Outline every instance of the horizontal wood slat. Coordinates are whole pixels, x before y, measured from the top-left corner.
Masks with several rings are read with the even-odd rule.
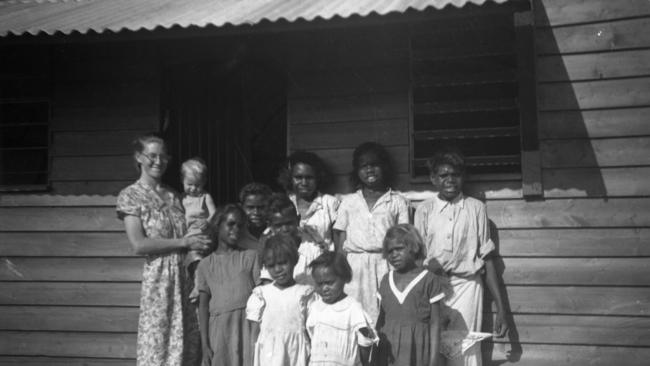
[[[293,125],[290,127],[291,133],[289,137],[289,146],[293,149],[300,149],[309,150],[327,148],[355,148],[360,142],[367,141],[375,141],[380,143],[385,146],[406,145],[409,143],[408,131],[408,120],[397,119],[399,120],[378,120],[372,121],[308,124]]]
[[[650,346],[650,341],[647,336],[647,330],[650,326],[650,318],[630,317],[610,317],[588,316],[558,315],[538,315],[527,314],[523,315],[514,315],[514,325],[518,334],[517,341],[524,343],[575,344],[590,345],[629,346]]]
[[[502,260],[504,264],[498,263],[499,269],[504,266],[503,275],[504,283],[511,285],[598,285],[607,286],[611,285],[650,286],[650,258],[642,258],[514,258],[499,258],[498,262]]]
[[[637,288],[603,287],[583,287],[517,286],[511,285],[501,292],[505,295],[511,312],[515,313],[572,314],[593,315],[650,316],[650,288],[645,287]],[[488,309],[494,303],[488,303]],[[522,317],[527,316],[522,314],[517,316]]]
[[[537,30],[536,37],[537,51],[539,55],[550,54],[558,54],[584,52],[592,52],[622,50],[626,49],[647,47],[650,43],[650,17],[601,23],[553,28],[542,28]]]
[[[646,198],[621,198],[619,199],[558,199],[536,202],[512,201],[508,200],[500,201],[491,201],[487,203],[489,217],[499,229],[512,228],[592,227],[596,226],[607,227],[650,227],[650,200]]]
[[[650,50],[646,49],[642,50],[638,50],[592,54],[584,54],[557,56],[542,56],[537,59],[537,76],[539,82],[577,81],[579,80],[600,79],[624,77],[632,77],[650,74]]]
[[[650,167],[631,167],[629,168],[606,168],[600,169],[594,168],[548,169],[543,170],[543,179],[545,191],[544,196],[548,198],[555,197],[605,197],[628,196],[650,196]]]
[[[522,344],[516,343],[515,345],[498,343],[491,345],[494,351],[491,355],[492,362],[483,362],[488,366],[513,366],[517,365],[526,366],[582,366],[586,365],[593,366],[609,366],[614,365],[637,366],[645,366],[650,356],[650,348],[612,347],[599,346]]]
[[[137,332],[139,307],[80,307],[30,306],[1,306],[0,311],[0,329],[5,330],[32,331],[82,331],[105,332]]]
[[[377,93],[347,96],[303,98],[291,98],[288,102],[288,120],[291,126],[299,124],[337,122],[366,120],[371,121],[389,119],[404,119],[409,117],[409,101],[407,92],[399,93]]]
[[[52,208],[30,207],[21,207],[17,208],[0,208],[0,231],[115,231],[124,232],[124,225],[117,217],[116,212],[114,207],[60,207]]]
[[[3,259],[0,268],[0,281],[68,281],[129,282],[139,282],[142,278],[142,266],[145,258],[21,258],[13,257]]]
[[[133,157],[127,150],[122,155],[106,156],[66,157],[54,157],[52,160],[52,166],[51,179],[55,181],[67,181],[128,180],[135,181],[138,177],[138,173],[135,167]]]
[[[604,110],[584,111],[566,111],[544,112],[539,113],[540,125],[540,139],[559,139],[616,137],[629,136],[650,135],[650,123],[647,123],[647,117],[650,113],[650,108],[631,108],[627,109]]]
[[[294,72],[289,77],[288,94],[290,98],[316,96],[331,96],[352,95],[385,92],[407,91],[409,86],[409,71],[405,64],[404,67],[365,68],[346,70],[328,70],[304,73]]]
[[[90,82],[86,81],[62,83],[58,83],[54,89],[52,97],[56,106],[73,107],[102,107],[107,108],[144,105],[154,105],[158,103],[159,97],[159,81],[155,80],[121,82],[112,80],[104,82]]]
[[[34,232],[24,233],[0,233],[0,252],[5,256],[44,256],[67,257],[86,256],[121,257],[134,255],[128,238],[124,232],[99,233],[78,233]]]
[[[158,130],[159,122],[159,113],[157,104],[146,104],[142,103],[135,106],[117,106],[109,108],[102,106],[67,107],[56,105],[52,107],[52,117],[50,126],[52,131],[78,131],[99,130],[103,131],[146,130],[154,131]]]
[[[594,229],[590,228],[570,229],[555,229],[499,230],[496,235],[492,234],[494,241],[498,244],[499,255],[509,257],[627,257],[650,256],[650,229],[613,228],[603,229]]]
[[[593,0],[585,1],[563,0],[534,0],[533,3],[535,8],[536,22],[537,26],[549,26],[566,25],[578,23],[593,22],[603,22],[623,18],[636,17],[646,15],[650,15],[650,4],[644,0]]]
[[[352,168],[352,157],[354,148],[339,148],[335,149],[328,149],[312,150],[322,158],[331,170],[333,174],[347,174],[351,172]],[[393,146],[386,149],[393,160],[393,167],[396,169],[397,173],[404,173],[408,172],[409,166],[408,156],[409,146]],[[356,145],[369,140],[363,139],[356,142]]]
[[[98,333],[34,332],[8,331],[0,331],[0,339],[4,339],[0,344],[0,354],[4,355],[23,356],[81,357],[108,358],[123,358],[134,359],[136,355],[136,333]]]
[[[650,227],[650,198],[617,198],[608,200],[596,199],[561,199],[527,202],[516,200],[497,200],[488,202],[488,212],[498,229],[515,228],[578,227],[615,227],[619,226],[638,227]],[[124,228],[123,223],[117,219],[114,207],[71,207],[39,208],[21,207],[19,208],[0,208],[0,231],[99,231],[108,231],[123,232]],[[346,151],[345,156],[351,155]],[[325,153],[320,156],[326,158]]]
[[[120,359],[98,358],[83,358],[79,357],[71,358],[58,357],[18,356],[0,356],[0,366],[14,366],[18,365],[23,366],[41,366],[45,365],[64,366],[136,366],[136,362],[135,359]]]
[[[139,136],[150,131],[148,130],[135,130],[131,131],[119,131],[109,132],[103,131],[81,132],[77,131],[71,132],[53,132],[53,150],[52,154],[55,156],[70,156],[107,155],[119,155],[132,153],[132,141]]]
[[[618,138],[591,140],[548,140],[541,143],[542,165],[547,168],[592,167],[634,166],[643,165],[650,165],[650,137],[631,137],[627,138]]]
[[[27,305],[90,306],[139,306],[141,283],[109,283],[87,282],[0,282],[0,305]]]
[[[574,110],[604,108],[646,106],[650,105],[650,78],[645,77],[633,79],[624,79],[566,83],[540,84],[537,89],[540,111],[564,110]]]
[[[499,269],[504,267],[503,276],[505,284],[524,285],[619,285],[650,286],[650,258],[499,258]],[[141,280],[141,275],[143,259],[134,258],[19,258],[4,258],[0,271],[0,281],[61,281],[136,282]]]
[[[13,194],[9,195],[0,195],[0,207],[19,207],[42,206],[115,206],[117,196],[113,195],[68,195],[46,194]]]
[[[129,179],[127,180],[117,180],[95,181],[86,181],[82,180],[76,181],[53,181],[50,185],[54,194],[61,195],[109,195],[116,196],[121,190],[135,181],[135,179]]]

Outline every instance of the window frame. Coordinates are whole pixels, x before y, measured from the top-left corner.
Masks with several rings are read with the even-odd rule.
[[[52,155],[52,131],[51,127],[52,113],[52,103],[49,98],[37,97],[31,98],[4,98],[0,99],[0,105],[7,104],[32,103],[36,104],[41,103],[47,104],[47,117],[45,123],[39,123],[36,125],[46,126],[46,133],[47,145],[39,148],[39,150],[45,150],[46,152],[47,169],[45,172],[45,182],[41,184],[4,184],[0,183],[0,193],[16,193],[39,192],[45,192],[51,189]],[[21,148],[6,148],[0,145],[0,150],[4,151],[11,150],[18,150]]]
[[[515,75],[517,88],[516,105],[519,117],[519,139],[520,173],[488,173],[472,174],[468,177],[469,181],[479,182],[486,181],[522,181],[522,196],[527,199],[535,199],[541,197],[543,193],[538,125],[536,58],[535,39],[535,27],[532,3],[528,9],[517,9],[511,13],[514,33],[514,47],[516,62]],[[415,83],[413,79],[413,48],[411,44],[411,35],[409,35],[409,72],[411,76],[408,93],[409,107],[409,163],[410,183],[419,183],[429,182],[429,176],[415,174],[416,161],[415,156],[416,133],[414,122],[416,113],[413,92]]]

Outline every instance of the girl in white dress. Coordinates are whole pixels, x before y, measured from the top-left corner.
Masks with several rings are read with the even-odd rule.
[[[320,298],[313,303],[310,309],[307,324],[312,346],[309,366],[323,365],[332,366],[352,366],[360,363],[367,366],[370,362],[372,346],[377,344],[379,340],[367,314],[357,300],[347,295],[344,291],[344,287],[352,278],[352,270],[344,255],[337,252],[325,252],[315,259],[310,265],[316,286],[316,290]]]
[[[254,289],[248,301],[246,310],[248,319],[258,326],[259,335],[255,343],[254,360],[254,366],[307,366],[309,357],[309,341],[305,325],[309,306],[313,300],[315,293],[311,286],[296,283],[293,276],[293,270],[298,260],[298,255],[296,239],[291,234],[280,233],[272,236],[266,240],[262,258],[263,262],[271,277],[273,282]]]

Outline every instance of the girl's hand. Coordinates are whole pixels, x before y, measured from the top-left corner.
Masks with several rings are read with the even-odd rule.
[[[501,338],[505,336],[509,328],[505,315],[506,314],[502,311],[497,311],[494,326],[494,332],[493,332],[496,337]]]
[[[314,227],[306,225],[299,228],[299,231],[302,235],[305,240],[312,242],[318,245],[321,249],[325,250],[329,249],[327,244],[322,237]]]
[[[196,251],[204,254],[209,251],[211,242],[210,238],[204,235],[197,235],[184,238],[183,237],[184,245],[187,249]]]
[[[213,351],[206,347],[208,349],[204,349],[203,351],[202,358],[202,362],[201,366],[211,366],[211,362],[213,357]]]

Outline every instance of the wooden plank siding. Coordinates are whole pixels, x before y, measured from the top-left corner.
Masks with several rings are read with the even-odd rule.
[[[72,44],[51,46],[51,154],[50,191],[46,194],[0,195],[0,263],[0,287],[3,293],[0,304],[0,365],[134,365],[142,258],[134,256],[114,208],[117,192],[138,177],[131,156],[131,142],[137,135],[158,129],[159,117],[160,72],[156,58],[156,43],[115,42],[108,44]]]
[[[471,176],[465,191],[486,201],[500,257],[496,264],[502,274],[514,328],[508,339],[485,344],[484,351],[494,364],[549,365],[607,365],[615,363],[640,366],[648,361],[643,355],[650,355],[650,345],[642,339],[649,328],[650,282],[642,280],[650,266],[648,199],[650,195],[650,126],[647,122],[650,100],[650,3],[642,0],[586,1],[556,0],[535,0],[539,129],[544,197],[543,201],[523,201],[520,181],[495,177],[476,181]],[[347,192],[352,148],[365,140],[381,142],[391,152],[398,174],[396,186],[416,203],[429,196],[430,184],[424,180],[411,178],[409,167],[409,95],[403,91],[409,80],[396,80],[405,74],[405,46],[392,36],[383,48],[366,44],[358,54],[351,45],[345,57],[340,56],[335,37],[322,37],[328,41],[309,52],[311,45],[303,43],[295,52],[337,59],[335,63],[320,62],[305,56],[291,58],[290,73],[294,87],[288,97],[289,150],[306,149],[318,153],[335,173],[332,191]],[[358,82],[374,70],[385,70],[384,80],[367,81],[362,88]],[[367,68],[364,55],[378,55],[387,55],[378,66]],[[344,45],[361,44],[364,37],[349,31]],[[304,87],[316,81],[314,75],[329,81],[317,87]]]
[[[650,357],[650,200],[650,45],[650,2],[643,0],[533,0],[535,8],[540,142],[544,199],[524,201],[520,181],[511,177],[469,178],[467,192],[486,201],[499,256],[497,262],[513,328],[506,339],[484,344],[487,365],[645,365]],[[134,365],[142,258],[134,255],[114,208],[116,193],[136,178],[128,143],[138,134],[159,128],[160,82],[159,45],[154,42],[114,43],[103,45],[56,45],[52,52],[52,190],[46,194],[0,195],[0,365]],[[413,180],[409,170],[409,123],[410,119],[408,25],[397,23],[380,27],[352,27],[330,31],[287,32],[286,42],[288,150],[308,149],[322,156],[334,174],[332,192],[350,192],[347,182],[353,148],[366,139],[386,144],[398,171],[396,188],[409,195],[415,205],[432,194],[427,180]],[[413,28],[426,28],[426,17],[419,17]],[[485,316],[485,330],[489,329],[492,317]],[[486,300],[486,315],[493,310]]]

